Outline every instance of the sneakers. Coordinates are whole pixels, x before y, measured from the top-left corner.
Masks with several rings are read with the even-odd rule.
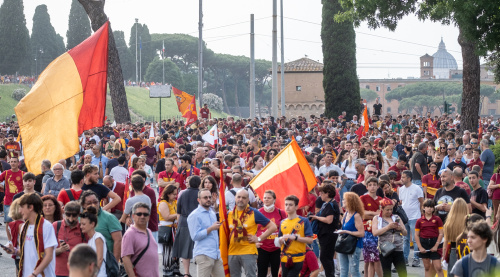
[[[405,260],[405,264],[407,267],[410,266],[409,263],[409,261],[407,260]]]
[[[397,273],[397,272],[396,268],[392,268],[391,272],[393,273]]]
[[[418,259],[413,259],[412,266],[413,267],[420,267],[420,260]]]

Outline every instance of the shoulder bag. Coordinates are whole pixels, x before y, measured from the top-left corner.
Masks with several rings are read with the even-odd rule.
[[[395,234],[394,232],[393,235],[392,242],[386,241],[385,241],[381,243],[380,241],[380,237],[379,236],[378,243],[378,247],[380,254],[384,257],[385,257],[391,254],[395,251],[396,247],[394,244]],[[378,224],[379,229],[383,228],[382,227],[382,218],[380,217],[378,217],[380,221]]]
[[[337,239],[335,246],[335,251],[339,253],[346,254],[352,254],[355,252],[357,244],[358,239],[359,238],[352,235],[344,233],[345,234],[340,234]],[[343,222],[345,223],[345,218],[344,216]],[[354,213],[353,218],[354,216],[357,213]]]
[[[137,277],[137,275],[135,267],[137,264],[141,259],[149,247],[150,243],[150,236],[149,231],[147,231],[148,241],[146,246],[141,252],[133,263],[132,262],[134,269],[134,274],[135,272]],[[120,277],[128,277],[128,275],[126,272],[125,268],[122,265],[120,268]]]

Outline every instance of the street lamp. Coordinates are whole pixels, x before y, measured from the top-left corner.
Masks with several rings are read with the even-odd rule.
[[[135,19],[136,25],[135,23],[136,39],[136,62],[135,60],[136,68],[136,86],[138,83],[138,68],[137,51],[137,30],[138,22],[138,18]]]

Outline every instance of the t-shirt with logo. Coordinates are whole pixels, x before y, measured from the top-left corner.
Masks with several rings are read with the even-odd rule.
[[[281,221],[287,218],[287,215],[285,211],[280,209],[276,208],[271,212],[266,212],[264,206],[258,210],[267,218],[271,220],[270,221],[274,223],[279,227],[281,223]],[[279,248],[274,245],[274,238],[278,237],[279,229],[278,229],[268,237],[262,241],[262,244],[260,248],[266,251],[271,252],[278,250]],[[261,235],[268,229],[265,226],[258,224],[257,236]]]
[[[181,184],[182,180],[181,179],[181,175],[178,173],[174,171],[168,173],[165,171],[159,172],[158,179],[163,179],[163,181],[167,182],[174,181],[180,184]],[[160,198],[165,187],[159,187],[159,198]]]
[[[24,243],[23,276],[28,276],[35,270],[36,264],[39,259],[34,239],[35,224],[28,226]],[[43,242],[45,249],[53,247],[54,249],[53,253],[53,257],[51,261],[44,271],[44,277],[55,277],[55,268],[56,260],[55,249],[58,245],[58,243],[55,235],[55,231],[52,225],[48,220],[44,220],[43,227]]]
[[[452,190],[448,191],[444,187],[439,189],[436,193],[435,198],[434,196],[435,201],[438,205],[446,203],[449,205],[452,205],[455,199],[460,198],[464,199],[468,205],[470,203],[470,199],[465,190],[459,187],[455,186]],[[446,219],[449,212],[443,210],[439,210],[438,209],[437,214],[445,224],[446,220]]]
[[[291,219],[286,219],[282,221],[280,229],[279,236],[287,235],[292,233],[295,229],[294,235],[297,235],[301,237],[312,237],[313,233],[312,228],[308,219],[303,217],[298,216],[297,218]],[[298,263],[303,262],[305,258],[306,248],[306,244],[295,240],[289,241],[290,245],[286,251],[286,254],[291,255],[294,263]],[[283,255],[281,258],[281,262],[287,262],[287,256]],[[285,245],[283,243],[282,248],[282,252]],[[301,253],[305,255],[297,255]],[[292,256],[296,254],[297,256]]]
[[[4,188],[5,196],[4,201],[4,205],[8,206],[12,203],[14,195],[22,191],[23,191],[23,180],[22,180],[24,173],[23,171],[19,170],[17,172],[13,172],[10,170],[4,170],[0,175],[0,182],[4,182],[5,180]]]
[[[380,201],[383,199],[379,196],[377,196],[374,200],[369,194],[365,194],[360,197],[361,200],[364,206],[365,211],[368,211],[375,212],[380,209]],[[365,231],[372,232],[372,220],[370,219],[363,219],[363,222]]]
[[[256,244],[248,241],[248,236],[254,235],[257,233],[258,225],[266,226],[269,224],[270,220],[267,218],[255,208],[249,207],[250,212],[242,217],[243,211],[236,210],[236,216],[243,219],[243,224],[247,232],[247,236],[244,236],[242,240],[239,241],[235,240],[234,232],[236,227],[233,222],[233,217],[234,211],[228,212],[228,223],[230,231],[230,244],[228,254],[231,255],[258,255]]]

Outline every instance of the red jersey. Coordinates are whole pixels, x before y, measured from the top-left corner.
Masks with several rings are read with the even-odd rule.
[[[163,179],[163,181],[168,182],[175,180],[176,183],[177,181],[180,185],[183,180],[181,180],[181,175],[178,173],[173,171],[169,173],[165,172],[167,171],[163,171],[159,173],[158,178],[159,179]],[[166,188],[164,187],[159,187],[159,194],[158,199],[160,199],[163,191]]]
[[[427,174],[422,177],[422,187],[427,187],[427,198],[432,199],[433,199],[438,189],[442,187],[440,177],[436,175]]]
[[[383,199],[379,196],[377,196],[374,200],[369,194],[365,194],[360,197],[361,200],[364,206],[365,211],[368,211],[375,212],[380,209],[380,201]],[[364,225],[364,227],[365,231],[372,232],[372,220],[363,219]]]
[[[419,231],[420,232],[419,237],[422,238],[437,238],[439,235],[439,230],[443,228],[443,224],[441,218],[437,216],[433,215],[428,221],[424,214],[423,216],[416,221],[415,227],[415,231]]]
[[[200,174],[200,170],[197,168],[193,166],[190,167],[192,168],[186,169],[182,169],[179,179],[180,181],[180,190],[183,190],[187,188],[186,181],[187,177],[192,176],[190,175],[195,175],[199,176]]]
[[[8,142],[4,145],[7,152],[14,151],[21,151],[19,143],[15,141],[11,141],[13,142]]]
[[[465,190],[470,197],[471,193],[471,190],[468,184],[462,181],[458,181],[460,182],[455,183],[455,186],[457,186]]]
[[[65,189],[62,189],[59,193],[57,199],[58,201],[63,203],[62,207],[63,206],[64,206],[69,202],[71,201]],[[70,192],[75,200],[78,200],[80,197],[83,191],[84,190],[75,191],[74,189],[70,189]],[[123,197],[123,194],[122,196],[119,197]]]
[[[24,174],[24,172],[20,170],[16,172],[12,172],[12,170],[8,169],[10,170],[3,171],[0,175],[0,182],[4,182],[5,181],[4,187],[5,195],[4,201],[4,205],[8,206],[12,203],[14,195],[22,191],[23,191],[23,182],[22,178]]]
[[[263,206],[259,210],[263,215],[278,226],[280,226],[281,221],[287,218],[287,215],[285,211],[280,209],[276,208],[271,212],[266,212]],[[274,239],[278,236],[279,230],[277,230],[265,239],[262,242],[261,248],[266,251],[271,252],[278,250],[279,248],[274,245]],[[267,229],[263,226],[259,224],[257,230],[256,237],[262,235]]]
[[[404,170],[408,170],[409,169],[405,166],[401,167],[403,168],[398,168],[396,164],[392,166],[387,170],[390,171],[395,171],[397,173],[397,177],[396,177],[395,181],[400,181],[401,179],[401,175]]]
[[[201,118],[208,119],[209,117],[209,109],[207,108],[201,108],[200,110]]]
[[[315,211],[315,203],[317,198],[314,194],[310,193],[308,196],[309,204],[306,206],[310,206],[308,210],[305,210],[305,207],[297,210],[297,215],[305,217],[307,217],[307,214],[310,212],[314,213]],[[338,191],[335,198],[339,195]]]
[[[470,170],[472,170],[472,167],[475,165],[479,165],[482,170],[483,168],[483,163],[480,159],[479,157],[477,160],[472,159],[472,161],[471,159],[467,165],[467,168]]]

